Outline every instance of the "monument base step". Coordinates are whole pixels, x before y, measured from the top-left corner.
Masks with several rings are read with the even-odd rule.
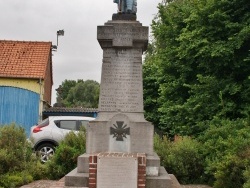
[[[90,188],[88,187],[81,187],[69,186],[65,186],[62,188]]]
[[[176,178],[173,174],[168,174],[164,167],[160,166],[160,161],[159,157],[155,152],[153,155],[149,155],[146,157],[147,165],[146,188],[180,188],[180,184]],[[85,188],[89,187],[89,160],[90,154],[84,154],[78,157],[78,159],[77,168],[76,168],[65,176],[65,188],[70,188],[72,187],[77,188],[77,187],[81,188]]]
[[[154,177],[150,176],[147,176],[146,179],[146,188],[180,188],[181,186],[176,178],[173,174],[168,174],[165,169],[164,167],[160,167],[159,172],[159,176]],[[89,173],[81,173],[77,172],[77,168],[76,168],[65,176],[65,187],[63,188],[89,188],[88,183]]]
[[[173,188],[180,188],[181,186],[177,179],[173,174],[169,174],[169,175],[171,179],[173,184]]]
[[[80,173],[88,173],[89,171],[89,156],[91,155],[84,153],[86,154],[83,154],[78,157],[77,168],[77,172]],[[152,154],[154,155],[148,155],[146,159],[147,167],[155,167],[159,168],[160,166],[160,160],[159,156],[155,153]]]
[[[84,153],[86,154],[83,154],[78,157],[77,166],[77,172],[80,173],[88,173],[89,171],[89,156],[91,155]]]
[[[180,184],[175,182],[176,179],[171,176],[175,176],[173,175],[169,175],[166,171],[164,167],[160,167],[159,170],[159,176],[147,176],[146,179],[146,188],[180,188]]]
[[[65,176],[65,187],[79,187],[83,188],[81,187],[87,188],[89,185],[89,173],[79,173],[77,172],[77,168],[76,168],[73,170]]]

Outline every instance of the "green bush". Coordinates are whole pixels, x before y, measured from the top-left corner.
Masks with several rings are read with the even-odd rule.
[[[53,179],[58,179],[62,177],[68,173],[75,168],[77,164],[77,157],[85,152],[86,138],[86,130],[82,130],[77,133],[71,132],[67,134],[65,138],[56,149],[55,153],[51,160],[46,163],[47,169],[49,173],[48,174],[48,178]]]
[[[203,165],[204,159],[203,161],[201,150],[201,145],[195,140],[188,137],[185,137],[175,142],[168,141],[170,140],[165,137],[161,138],[156,135],[154,141],[154,146],[155,150],[158,154],[162,160],[162,164],[166,169],[169,173],[173,173],[181,183],[186,184],[194,183],[198,183],[202,182],[202,177],[204,168]]]
[[[242,188],[245,181],[244,176],[244,172],[250,164],[250,155],[248,151],[250,146],[250,128],[247,124],[247,120],[238,120],[234,121],[226,120],[220,120],[216,119],[210,122],[210,128],[203,133],[205,134],[200,136],[199,140],[203,145],[203,152],[205,159],[205,171],[206,181],[210,184],[214,186],[214,188],[220,188],[224,187],[229,188]]]
[[[14,124],[3,126],[0,127],[0,187],[9,188],[14,188],[30,182],[36,179],[43,178],[46,173],[42,173],[44,172],[39,160],[33,154],[30,144],[27,140],[25,132],[23,128]]]
[[[49,172],[48,169],[48,167],[42,163],[41,162],[39,157],[34,154],[32,157],[32,158],[29,162],[28,164],[27,162],[26,170],[28,173],[32,175],[33,179],[33,180],[48,179],[48,177],[47,177]]]
[[[250,188],[250,167],[248,168],[244,171],[245,182],[243,186],[243,188]]]
[[[163,167],[166,162],[167,164],[166,159],[167,161],[167,156],[171,155],[170,154],[170,150],[172,146],[171,141],[165,136],[162,137],[162,138],[157,134],[155,134],[154,137],[154,149],[155,151],[158,155],[160,158],[161,164]]]
[[[15,124],[12,124],[8,126],[4,126],[0,127],[0,174],[2,174],[10,172],[21,171],[26,168],[26,164],[30,159],[32,152],[31,147],[29,147],[29,143],[27,141],[24,129],[21,127],[16,126]]]
[[[9,174],[9,173],[2,175],[0,175],[0,186],[1,186],[5,188],[14,188],[19,187],[25,184],[27,184],[33,181],[33,176],[28,173],[23,172],[19,172],[17,173],[13,173]]]

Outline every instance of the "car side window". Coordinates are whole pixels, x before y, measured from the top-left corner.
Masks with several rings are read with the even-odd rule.
[[[80,124],[78,130],[80,130],[82,126],[83,127],[86,129],[87,127],[87,125],[89,121],[87,120],[80,120]]]
[[[73,120],[61,120],[60,122],[60,126],[58,126],[62,129],[72,130],[76,130],[77,128],[77,121]]]

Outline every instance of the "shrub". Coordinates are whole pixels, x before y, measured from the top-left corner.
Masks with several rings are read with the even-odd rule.
[[[48,177],[47,177],[49,172],[47,166],[42,163],[41,162],[39,157],[34,154],[32,157],[32,158],[29,162],[28,164],[27,162],[26,170],[28,173],[32,175],[33,180],[48,179]]]
[[[219,188],[223,187],[230,188],[241,188],[244,183],[244,179],[243,174],[245,167],[245,162],[241,160],[238,156],[234,155],[228,155],[227,157],[226,155],[220,163],[214,163],[217,164],[216,171],[214,175],[216,179],[215,183],[214,184],[214,188]]]
[[[209,184],[214,185],[214,188],[219,188],[223,187],[232,188],[242,188],[244,183],[244,172],[250,163],[249,147],[250,145],[250,128],[245,120],[237,120],[233,121],[227,120],[220,120],[216,119],[210,122],[210,127],[199,139],[203,144],[204,150],[203,148],[204,157],[206,158],[205,163],[206,168],[205,169],[206,180]]]
[[[56,149],[55,153],[51,160],[46,163],[46,165],[48,168],[48,178],[53,179],[58,179],[62,177],[66,174],[68,173],[75,168],[77,164],[77,157],[85,152],[86,138],[86,130],[82,130],[77,133],[71,132],[67,134],[65,138]]]
[[[9,175],[9,173],[2,175],[0,175],[0,180],[1,178],[0,185],[1,186],[7,188],[14,188],[19,187],[25,184],[29,183],[33,181],[33,177],[28,173],[22,172],[18,172],[16,173],[10,173]]]
[[[168,162],[164,161],[167,160],[167,156],[171,155],[170,154],[170,149],[172,146],[172,145],[169,139],[165,136],[162,137],[162,138],[157,134],[155,134],[154,137],[154,148],[155,152],[159,155],[161,161],[161,165],[165,166],[163,165]]]
[[[26,168],[26,164],[30,159],[32,151],[30,146],[29,148],[29,144],[27,141],[24,129],[21,127],[16,126],[15,124],[12,124],[8,126],[4,126],[0,127],[0,174],[2,174],[10,172],[21,171]]]
[[[177,178],[180,182],[184,184],[191,183],[200,183],[202,180],[202,176],[204,168],[203,165],[203,161],[201,150],[201,145],[195,140],[188,137],[184,137],[178,141],[174,142],[169,141],[166,137],[160,138],[156,134],[154,144],[155,150],[158,154],[162,160],[162,163],[169,173],[175,174]]]
[[[0,187],[8,188],[17,187],[30,182],[38,178],[44,178],[44,174],[42,174],[42,168],[38,159],[32,154],[32,150],[28,141],[27,140],[25,132],[23,128],[13,124],[10,125],[2,126],[0,128]]]
[[[243,188],[250,188],[250,167],[248,167],[244,172],[245,182],[243,186]]]

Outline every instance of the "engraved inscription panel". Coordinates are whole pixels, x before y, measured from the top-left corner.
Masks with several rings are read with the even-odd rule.
[[[136,157],[109,157],[101,156],[103,157],[98,157],[97,166],[97,188],[137,188],[138,165],[138,161]]]
[[[97,38],[100,39],[113,39],[113,36],[114,30],[113,26],[98,26],[97,33]]]
[[[133,30],[131,26],[127,25],[128,26],[124,25],[118,25],[120,24],[116,25],[114,29],[114,33],[113,46],[133,46]]]
[[[134,40],[138,40],[142,41],[144,40],[148,40],[148,31],[149,33],[148,27],[129,25],[131,24],[116,24],[114,25],[98,26],[97,33],[97,39],[100,40],[112,40],[113,42],[113,46],[120,47],[131,47],[133,46],[133,42]]]
[[[135,49],[121,49],[117,50],[113,49],[108,49],[104,51],[101,82],[101,88],[99,102],[99,111],[111,111],[134,112],[143,112],[143,99],[142,76],[142,69],[141,50]]]

